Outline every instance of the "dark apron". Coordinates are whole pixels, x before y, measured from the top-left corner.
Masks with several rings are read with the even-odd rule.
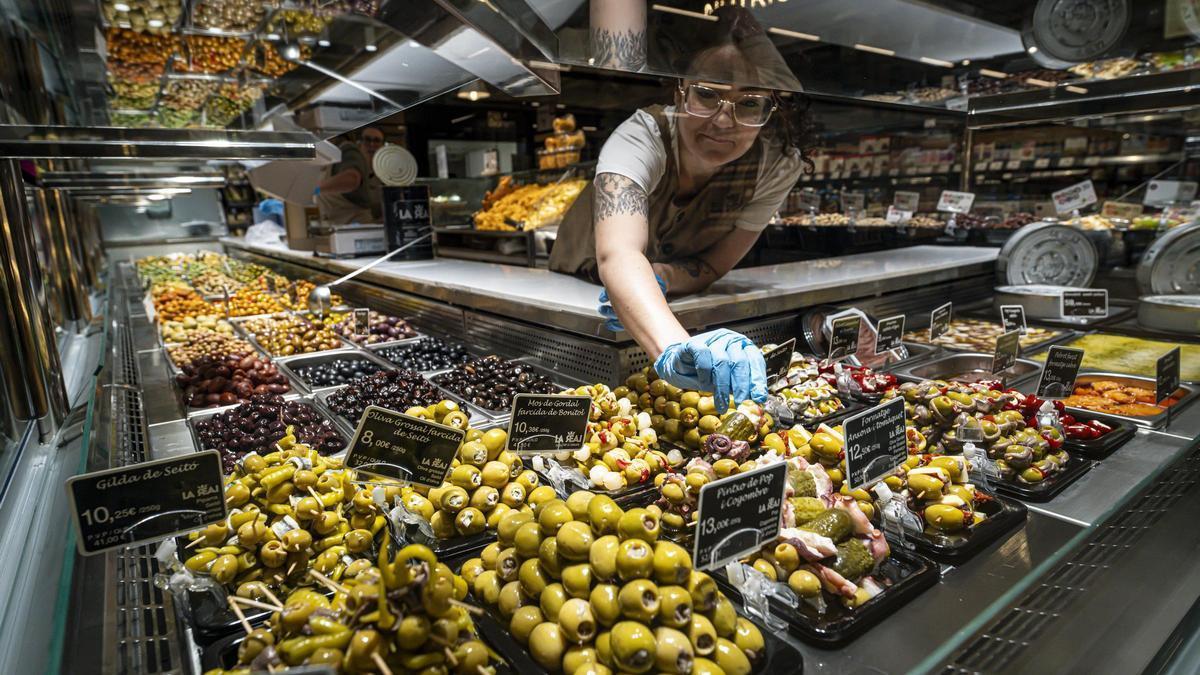
[[[667,163],[664,175],[648,198],[649,237],[645,255],[650,262],[668,263],[702,254],[734,230],[743,209],[750,201],[756,189],[762,152],[761,142],[757,140],[742,157],[724,166],[685,204],[679,206],[671,217],[672,203],[678,191],[678,169],[675,163],[674,143],[663,107],[657,105],[646,109],[655,119],[666,153]],[[593,185],[589,183],[564,216],[549,261],[551,271],[575,275],[600,284],[595,249],[595,232],[593,220]]]

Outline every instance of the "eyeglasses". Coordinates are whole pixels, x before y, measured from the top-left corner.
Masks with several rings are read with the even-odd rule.
[[[715,89],[699,84],[690,84],[685,89],[681,88],[684,111],[690,115],[705,118],[715,117],[726,103],[731,106],[733,119],[740,125],[752,127],[762,127],[767,123],[777,106],[772,97],[768,95],[752,94],[742,94],[735,100],[727,100]]]

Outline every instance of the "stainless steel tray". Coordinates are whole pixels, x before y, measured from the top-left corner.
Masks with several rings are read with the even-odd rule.
[[[1155,429],[1163,427],[1167,423],[1168,413],[1165,408],[1161,413],[1148,417],[1140,417],[1121,415],[1068,406],[1067,410],[1088,416],[1113,421],[1127,421],[1143,427]],[[1076,385],[1085,384],[1100,380],[1110,380],[1126,386],[1135,386],[1151,390],[1155,390],[1155,380],[1151,378],[1104,372],[1088,371],[1077,376]],[[1178,415],[1180,411],[1200,394],[1200,389],[1182,383],[1176,393],[1183,392],[1181,398],[1171,409],[1171,415]]]
[[[341,346],[335,349],[280,356],[275,354],[262,345],[250,331],[243,325],[246,321],[257,318],[277,316],[279,313],[268,315],[263,315],[241,319],[229,319],[235,328],[235,332],[249,342],[260,352],[276,363],[283,359],[299,356],[324,353],[349,349],[359,349],[355,344],[337,335]]]
[[[360,349],[369,352],[377,358],[387,362],[399,370],[400,366],[377,353],[384,349],[404,346],[417,343],[422,340],[429,339],[438,339],[443,341],[447,341],[430,335],[422,335],[418,337],[369,345],[361,345]],[[430,377],[454,370],[453,367],[425,371],[417,371],[422,374]],[[458,343],[463,345],[466,349],[465,343]],[[468,354],[472,353],[468,348]]]
[[[1200,334],[1200,295],[1155,295],[1141,297],[1138,306],[1138,323],[1149,329],[1192,336]]]
[[[331,361],[355,359],[365,360],[379,366],[384,370],[396,370],[395,366],[383,359],[363,350],[350,348],[303,354],[281,358],[275,361],[276,365],[282,370],[286,372],[291,379],[299,384],[305,393],[312,394],[326,389],[335,390],[346,385],[337,385],[325,387],[313,387],[297,372],[296,368],[313,365],[320,365]]]
[[[352,439],[353,430],[347,432],[342,424],[339,424],[338,416],[330,410],[319,400],[313,396],[291,396],[285,395],[285,400],[289,401],[298,400],[311,406],[324,418],[331,421],[348,445]],[[203,446],[195,428],[195,424],[208,418],[233,409],[242,404],[238,404],[215,409],[206,409],[188,418],[186,424],[193,443],[198,452],[206,450]]]
[[[893,372],[899,367],[912,365],[925,360],[934,355],[935,349],[933,346],[918,343],[904,342],[903,346],[908,355],[903,358],[898,358],[878,368],[872,368],[880,372]],[[852,356],[847,360],[851,364],[857,366],[863,365],[856,356]]]
[[[980,379],[991,379],[990,372],[993,355],[975,352],[955,352],[946,356],[896,369],[895,374],[918,379],[947,380],[956,375],[972,372],[982,373]],[[1034,361],[1018,358],[1014,366],[998,374],[995,378],[1004,379],[1007,386],[1013,387],[1037,375],[1041,370],[1041,364]]]

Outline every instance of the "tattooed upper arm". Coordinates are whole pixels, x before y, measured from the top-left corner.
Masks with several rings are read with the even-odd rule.
[[[640,70],[645,67],[647,58],[647,37],[644,29],[612,30],[605,28],[592,28],[590,35],[591,56],[595,66],[628,70]]]
[[[617,215],[632,215],[646,217],[648,213],[647,197],[643,189],[628,177],[612,173],[599,173],[594,180],[595,195],[593,204],[594,220],[599,221]]]

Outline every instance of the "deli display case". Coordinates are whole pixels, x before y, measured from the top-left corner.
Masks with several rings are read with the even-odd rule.
[[[9,2],[0,106],[0,381],[0,566],[12,570],[1,594],[0,671],[64,673],[715,673],[1195,671],[1199,582],[1192,568],[1200,465],[1200,225],[1196,200],[1200,33],[1186,2],[1030,2],[708,3],[578,0],[274,2]],[[601,311],[597,280],[550,270],[585,213],[602,207],[598,176],[650,147],[663,162],[642,192],[685,190],[672,168],[687,148],[667,148],[696,112],[696,97],[709,96],[710,118],[757,130],[727,170],[651,209],[757,232],[728,272],[696,292],[669,295],[665,306],[687,333],[733,330],[761,349],[771,370],[765,399],[728,402],[654,371],[655,353]],[[379,213],[331,227],[331,179],[353,164]],[[352,250],[317,256],[316,232],[381,231],[389,260]],[[190,196],[210,205],[235,236],[188,230]],[[568,419],[529,430],[530,401]],[[767,152],[778,134],[793,141],[795,167]],[[373,126],[392,150],[368,149],[361,131]],[[646,242],[647,251],[689,241],[677,234]]]

